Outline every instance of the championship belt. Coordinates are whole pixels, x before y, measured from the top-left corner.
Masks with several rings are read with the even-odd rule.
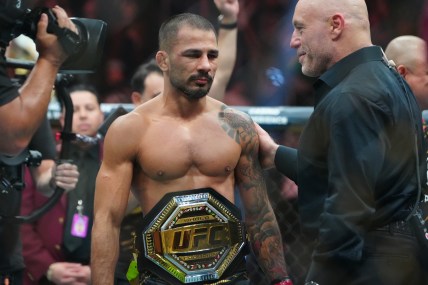
[[[143,218],[138,265],[140,271],[147,271],[172,284],[192,284],[196,285],[214,283],[233,274],[237,267],[242,265],[246,253],[246,237],[244,225],[241,221],[241,214],[239,209],[224,197],[211,188],[200,189],[175,192],[166,194],[150,212]]]

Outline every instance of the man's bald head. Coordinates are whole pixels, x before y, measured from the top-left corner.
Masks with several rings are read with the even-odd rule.
[[[335,14],[342,14],[345,18],[348,24],[368,31],[370,30],[368,16],[368,12],[366,4],[364,0],[299,0],[296,6],[305,6],[313,10],[320,17],[326,20],[331,17]]]
[[[319,76],[338,61],[352,53],[362,48],[367,47],[372,45],[370,35],[370,27],[368,17],[367,7],[364,0],[299,0],[296,6],[293,18],[293,24],[295,28],[290,43],[291,47],[297,49],[299,60],[302,65],[302,73],[311,77]]]
[[[425,41],[418,37],[410,35],[403,35],[405,36],[400,36],[392,40],[387,46],[385,53],[388,59],[394,61],[398,72],[402,75],[409,85],[415,96],[421,109],[426,111],[428,108],[428,62],[427,45]]]
[[[426,42],[422,39],[416,36],[410,35],[403,35],[405,36],[400,36],[392,40],[387,46],[385,53],[388,59],[393,60],[396,65],[403,65],[409,68],[413,68],[417,63],[421,61],[421,57],[424,57],[426,52]]]

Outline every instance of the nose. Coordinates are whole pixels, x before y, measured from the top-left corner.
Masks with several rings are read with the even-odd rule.
[[[208,55],[204,55],[200,57],[198,64],[198,70],[201,70],[207,72],[211,70],[211,61]]]
[[[82,109],[78,109],[80,110],[75,111],[77,110],[74,111],[75,115],[79,118],[83,118],[87,117],[87,111],[86,111]]]
[[[299,48],[301,44],[301,40],[296,31],[297,30],[294,30],[290,40],[290,47],[295,49]]]

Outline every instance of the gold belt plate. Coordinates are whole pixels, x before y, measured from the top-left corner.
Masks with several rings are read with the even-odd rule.
[[[142,237],[142,268],[143,268],[174,284],[194,284],[219,280],[227,269],[244,257],[244,248],[246,241],[245,229],[242,222],[239,209],[224,197],[211,188],[191,190],[167,194],[144,219]]]

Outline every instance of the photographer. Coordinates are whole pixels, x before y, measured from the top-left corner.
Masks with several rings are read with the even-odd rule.
[[[16,155],[26,148],[31,138],[44,118],[46,114],[57,72],[62,64],[68,56],[61,46],[56,35],[47,32],[48,18],[46,14],[42,14],[37,25],[36,46],[39,56],[30,74],[24,84],[19,88],[13,85],[6,73],[4,51],[2,50],[0,58],[0,136],[3,138],[0,141],[0,154]],[[67,28],[77,33],[77,29],[71,20],[67,16],[66,12],[58,5],[51,9],[57,18],[58,25],[63,28]],[[17,13],[16,9],[9,8],[8,1],[0,3],[0,21],[2,29],[12,24],[14,13]]]
[[[4,54],[7,43],[2,42],[0,60],[0,137],[0,154],[17,155],[25,149],[39,126],[45,118],[52,91],[58,70],[68,55],[62,47],[57,36],[47,32],[49,22],[46,14],[42,14],[37,22],[37,32],[35,38],[36,46],[39,56],[30,74],[21,87],[17,87],[8,76]],[[19,239],[19,225],[10,223],[0,223],[0,284],[18,285],[22,284],[22,274],[24,266]],[[11,5],[9,0],[0,2],[0,32],[2,36],[15,25],[15,21],[22,13],[18,4]],[[20,191],[11,191],[0,196],[1,214],[18,215],[20,206]],[[68,29],[77,34],[77,28],[67,16],[66,12],[62,8],[55,6],[52,11],[56,18],[59,27]]]

